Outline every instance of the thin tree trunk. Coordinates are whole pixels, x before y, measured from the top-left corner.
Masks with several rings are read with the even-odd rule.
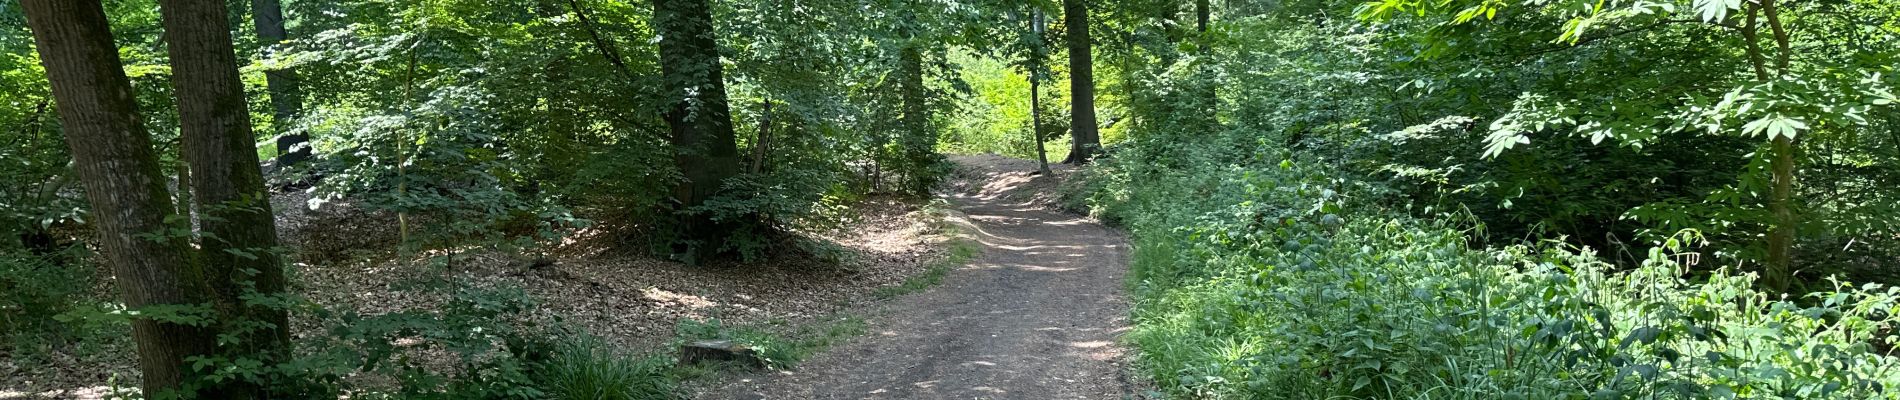
[[[1100,148],[1099,137],[1094,105],[1094,89],[1089,20],[1085,0],[1062,0],[1067,28],[1066,37],[1069,50],[1069,64],[1071,77],[1072,133],[1072,149],[1064,164],[1086,164],[1092,160]]]
[[[1774,157],[1771,163],[1773,178],[1770,206],[1775,225],[1769,236],[1768,260],[1771,274],[1777,276],[1780,281],[1775,288],[1779,290],[1786,290],[1794,281],[1793,272],[1794,242],[1798,220],[1793,203],[1793,188],[1795,184],[1795,139],[1784,135],[1774,139],[1772,147]],[[1789,72],[1791,51],[1788,34],[1779,15],[1778,6],[1776,0],[1760,0],[1764,16],[1773,34],[1777,48],[1776,61],[1778,75],[1785,75]]]
[[[623,57],[619,53],[615,44],[600,33],[579,0],[569,0],[569,4],[577,18],[589,35],[598,52],[614,66],[617,72],[630,82],[637,80],[626,64]]]
[[[1029,73],[1032,138],[1035,142],[1039,165],[1038,171],[1046,176],[1050,172],[1047,154],[1040,122],[1040,72],[1044,58],[1040,43],[1044,29],[1042,11],[1039,9],[1032,12],[1031,25],[1031,31],[1038,40],[1039,45],[1030,53]]]
[[[290,68],[280,68],[265,71],[266,82],[273,108],[273,128],[279,132],[276,141],[279,167],[290,166],[308,159],[311,154],[307,135],[293,131],[290,125],[301,112],[303,95],[296,72]],[[278,47],[289,38],[280,0],[252,0],[252,17],[256,32],[264,49],[264,57],[275,58]]]
[[[1786,291],[1794,284],[1793,267],[1795,230],[1799,220],[1793,206],[1793,189],[1795,182],[1795,140],[1787,136],[1772,137],[1770,160],[1771,185],[1768,207],[1773,221],[1767,239],[1767,257],[1763,284],[1776,291]],[[1747,44],[1745,50],[1759,82],[1768,83],[1783,76],[1789,71],[1791,47],[1775,0],[1764,0],[1748,9],[1741,31]],[[1760,28],[1762,23],[1767,24],[1772,33],[1777,52],[1772,70],[1767,64],[1760,45]]]
[[[33,138],[37,139],[38,133],[42,127],[39,122],[50,104],[50,98],[43,98],[35,107],[35,111],[25,120],[21,126],[21,134],[16,140],[20,138]]]
[[[762,102],[762,114],[757,136],[752,146],[752,158],[749,172],[757,174],[764,171],[766,156],[772,135],[772,130],[774,121],[772,109],[772,101],[768,98]]]
[[[166,220],[175,215],[150,138],[143,125],[100,1],[81,0],[21,0],[22,5],[57,102],[57,107],[77,171],[85,190],[100,243],[127,308],[199,305],[211,300],[200,271],[188,261],[187,237],[164,234],[172,230]],[[150,396],[176,389],[190,377],[186,357],[211,355],[215,349],[216,332],[210,328],[168,323],[143,318],[132,320],[132,336],[137,345],[144,392]]]
[[[161,10],[170,56],[185,158],[194,176],[190,183],[203,234],[200,241],[204,271],[217,296],[220,323],[226,325],[226,333],[238,339],[235,356],[255,358],[268,364],[281,360],[289,354],[288,316],[285,309],[247,304],[246,295],[282,296],[285,284],[281,260],[274,250],[278,245],[269,194],[265,191],[242,83],[223,2],[198,0],[161,0]],[[257,389],[247,386],[230,388],[236,394]]]
[[[683,213],[681,223],[690,262],[711,255],[736,226],[715,220],[708,215],[684,211],[701,205],[719,193],[726,180],[736,174],[742,167],[730,114],[708,0],[654,0],[653,24],[660,38],[658,45],[665,95],[672,100],[663,117],[670,127],[676,162],[683,178],[673,192]]]
[[[188,162],[181,160],[176,165],[175,176],[176,174],[175,185],[174,202],[177,208],[176,213],[179,215],[189,217],[193,214],[192,209],[191,184],[191,174]]]
[[[1040,122],[1040,107],[1039,94],[1040,82],[1032,73],[1030,84],[1032,137],[1035,142],[1039,165],[1039,172],[1046,174],[1051,173],[1048,164],[1048,159],[1042,133]]]

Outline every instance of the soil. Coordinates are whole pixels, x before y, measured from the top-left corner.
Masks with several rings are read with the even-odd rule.
[[[878,288],[897,284],[921,272],[941,256],[944,238],[936,234],[938,219],[914,200],[873,196],[856,203],[836,229],[796,233],[807,240],[834,244],[845,259],[831,262],[807,254],[783,253],[756,263],[693,266],[655,258],[635,246],[616,244],[611,231],[571,232],[568,241],[534,257],[481,248],[459,248],[452,264],[438,265],[397,256],[393,245],[398,239],[395,216],[365,211],[349,203],[330,203],[311,211],[305,193],[285,193],[273,197],[282,242],[295,251],[299,262],[290,268],[295,291],[326,308],[355,310],[366,315],[398,311],[439,309],[448,299],[442,284],[518,287],[535,299],[534,317],[557,318],[633,352],[665,351],[681,321],[716,319],[727,325],[798,322],[833,314],[852,305],[872,301]],[[131,344],[123,339],[97,338],[54,350],[47,361],[20,360],[0,352],[0,399],[96,399],[110,396],[113,385],[136,386],[138,376]],[[293,319],[293,336],[324,335],[316,320]],[[93,296],[104,301],[115,298],[110,285],[102,285]],[[410,219],[411,226],[428,222]]]
[[[1127,373],[1128,353],[1119,337],[1128,329],[1129,302],[1124,283],[1128,245],[1123,235],[1090,219],[1055,209],[1051,195],[1066,169],[1049,176],[1034,174],[1035,163],[994,156],[953,156],[961,170],[946,197],[961,213],[950,218],[984,249],[974,261],[951,272],[941,286],[873,306],[867,313],[868,334],[815,356],[795,369],[739,376],[696,394],[703,399],[1109,399],[1134,397],[1140,389]]]

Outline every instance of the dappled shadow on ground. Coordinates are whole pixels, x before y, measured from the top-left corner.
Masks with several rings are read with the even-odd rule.
[[[333,203],[313,212],[303,205],[308,196],[294,193],[275,198],[283,240],[298,253],[294,282],[299,294],[332,310],[355,310],[364,315],[443,310],[459,287],[517,287],[536,299],[531,316],[575,325],[618,345],[642,351],[659,348],[675,336],[675,326],[682,321],[716,318],[727,324],[796,321],[826,316],[852,303],[876,297],[874,291],[916,275],[941,256],[942,238],[937,237],[934,219],[913,200],[874,196],[854,206],[852,218],[838,231],[813,234],[813,240],[829,241],[848,255],[845,266],[813,260],[806,255],[787,256],[747,265],[691,266],[660,259],[638,252],[576,243],[551,251],[549,264],[532,267],[527,257],[478,247],[455,248],[453,258],[443,251],[425,252],[405,261],[394,254],[395,224],[380,214]],[[7,365],[18,361],[0,352],[0,400],[33,398],[92,399],[109,397],[113,376],[120,386],[137,386],[138,377],[129,343],[105,360],[59,359],[48,365]],[[320,322],[300,314],[292,319],[293,333],[301,339],[328,334]],[[429,353],[417,358],[439,358],[444,369],[459,361],[448,355]],[[586,239],[589,232],[577,232],[573,237]],[[338,255],[339,249],[363,250]]]
[[[983,248],[981,255],[952,273],[941,287],[897,300],[871,321],[870,335],[820,356],[795,370],[757,377],[700,397],[710,399],[940,399],[1002,398],[1017,399],[1089,399],[1120,398],[1135,391],[1122,374],[1123,351],[1119,337],[1128,329],[1125,319],[1128,307],[1122,281],[1126,268],[1126,244],[1120,233],[1077,215],[1054,210],[1021,191],[1028,182],[1046,177],[1030,177],[1021,170],[986,162],[988,170],[963,172],[965,188],[945,197],[962,213],[949,219]]]

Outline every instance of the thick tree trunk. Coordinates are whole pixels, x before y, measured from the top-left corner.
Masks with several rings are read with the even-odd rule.
[[[269,363],[282,360],[288,354],[288,319],[285,309],[246,304],[245,295],[282,296],[285,284],[273,216],[259,166],[247,104],[227,21],[224,2],[197,0],[161,0],[161,11],[169,49],[185,159],[189,162],[193,178],[190,182],[202,230],[201,257],[208,282],[216,292],[220,323],[226,327],[225,332],[241,340],[235,346],[238,357],[251,357]]]
[[[267,86],[274,111],[273,126],[278,132],[276,142],[279,166],[291,166],[308,159],[311,154],[307,136],[301,133],[294,133],[289,126],[301,112],[303,96],[298,77],[292,68],[272,69],[265,72]],[[280,0],[251,0],[254,26],[261,43],[265,48],[264,55],[268,58],[275,56],[275,47],[286,41],[288,36]]]
[[[145,130],[100,2],[83,0],[21,0],[51,85],[77,172],[84,186],[101,246],[127,307],[135,309],[167,305],[199,305],[211,300],[200,271],[188,262],[187,238],[171,234],[156,241],[147,235],[168,233],[173,210],[150,138]],[[147,397],[179,387],[190,375],[186,358],[214,353],[216,333],[213,329],[135,318],[132,325]]]
[[[1100,149],[1099,136],[1094,105],[1094,86],[1092,68],[1091,41],[1086,0],[1063,0],[1067,44],[1069,49],[1069,64],[1071,77],[1072,133],[1072,149],[1064,164],[1085,164],[1091,161]]]
[[[922,53],[914,41],[900,52],[899,82],[902,101],[902,116],[903,134],[899,139],[904,185],[902,189],[911,194],[926,194],[931,186],[927,174],[936,139],[929,125],[928,94],[925,88]]]
[[[673,102],[663,115],[670,127],[676,163],[684,178],[675,189],[674,195],[682,210],[699,206],[719,193],[725,181],[740,170],[742,161],[737,148],[713,28],[708,0],[654,0],[653,24],[660,37],[658,45],[665,92]],[[701,213],[684,213],[681,223],[687,246],[695,260],[711,254],[735,227],[729,222],[718,222]]]

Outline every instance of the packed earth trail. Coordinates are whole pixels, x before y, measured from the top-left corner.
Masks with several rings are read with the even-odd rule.
[[[764,373],[700,396],[709,399],[1113,399],[1130,398],[1136,390],[1126,374],[1126,352],[1119,338],[1128,328],[1128,301],[1124,284],[1128,244],[1120,232],[1080,216],[1041,204],[1032,189],[1047,193],[1046,177],[1032,175],[1034,164],[992,156],[955,157],[969,189],[944,195],[959,212],[949,218],[983,249],[975,259],[951,272],[941,286],[885,302],[868,312],[868,333],[816,356],[792,370]]]

